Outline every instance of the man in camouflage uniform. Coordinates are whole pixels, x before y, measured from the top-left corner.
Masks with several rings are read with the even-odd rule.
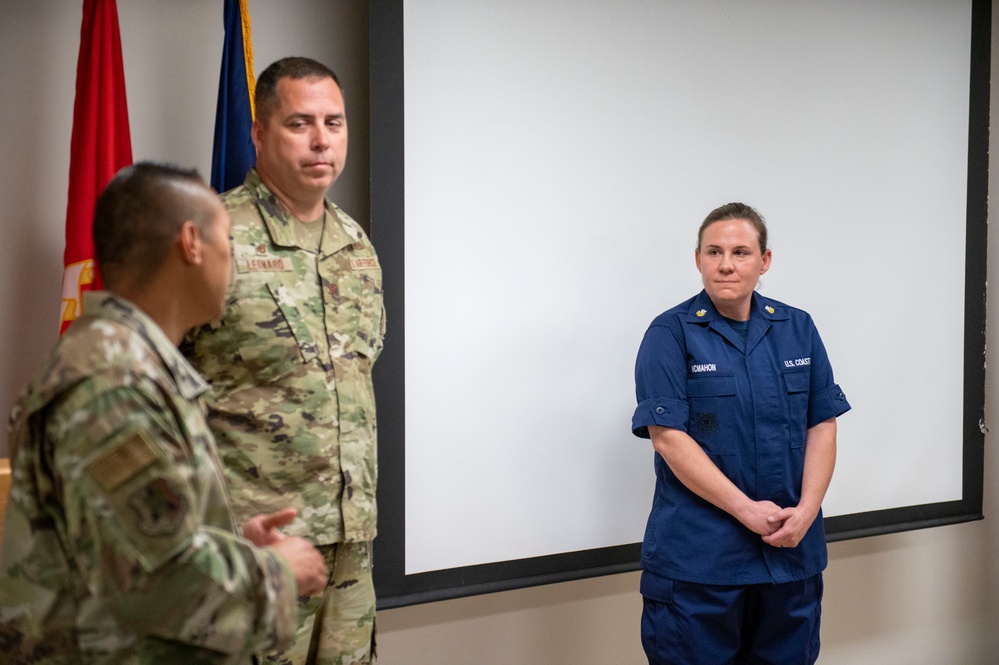
[[[215,196],[195,172],[143,162],[120,171],[96,204],[94,226],[96,252],[109,291],[86,294],[84,315],[70,327],[12,412],[10,438],[13,478],[0,557],[0,656],[4,663],[84,664],[111,663],[251,663],[252,653],[285,646],[293,634],[296,591],[307,594],[325,586],[327,573],[320,554],[304,539],[283,536],[273,528],[289,516],[259,516],[250,521],[257,539],[273,545],[262,549],[237,536],[218,459],[200,397],[208,388],[175,347],[187,329],[218,316],[230,275],[227,215]]]
[[[219,444],[237,516],[271,511],[290,502],[300,515],[285,531],[316,542],[332,572],[325,595],[301,604],[295,645],[273,663],[370,663],[373,657],[375,599],[371,573],[371,543],[376,533],[376,423],[371,368],[382,347],[384,328],[380,266],[373,248],[360,226],[324,196],[340,173],[346,159],[347,129],[343,97],[336,75],[322,64],[303,58],[286,58],[271,65],[261,74],[256,87],[256,119],[251,130],[258,162],[243,184],[221,197],[232,218],[234,276],[222,318],[191,333],[184,352],[211,383],[208,419]]]

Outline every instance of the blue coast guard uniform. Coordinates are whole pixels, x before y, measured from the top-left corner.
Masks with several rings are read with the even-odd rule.
[[[658,316],[646,332],[636,362],[637,407],[631,420],[634,435],[648,439],[650,424],[687,432],[726,476],[752,500],[770,500],[782,507],[795,507],[800,499],[807,429],[851,409],[837,384],[819,335],[808,313],[753,293],[750,318],[740,333],[715,308],[705,291]],[[647,603],[642,636],[647,649],[662,654],[662,662],[719,664],[744,662],[813,663],[817,655],[822,572],[828,560],[821,512],[796,548],[773,548],[731,516],[691,492],[676,477],[659,454],[655,454],[656,489],[643,543],[641,591]],[[743,653],[727,653],[731,645],[695,631],[699,621],[685,622],[684,617],[721,613],[735,644]],[[764,652],[749,657],[744,654],[755,632]],[[776,619],[777,629],[766,625],[766,618]]]

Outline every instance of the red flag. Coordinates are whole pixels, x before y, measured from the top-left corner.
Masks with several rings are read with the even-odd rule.
[[[117,170],[132,163],[129,127],[118,21],[115,0],[84,0],[71,145],[62,303],[61,332],[82,312],[82,292],[101,288],[100,276],[95,264],[92,234],[92,217],[97,198]]]

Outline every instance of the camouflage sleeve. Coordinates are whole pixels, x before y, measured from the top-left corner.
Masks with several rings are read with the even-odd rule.
[[[290,570],[273,550],[256,548],[235,534],[225,498],[221,473],[209,434],[197,432],[206,429],[198,407],[182,400],[178,403],[150,386],[116,384],[106,379],[92,378],[77,386],[50,411],[45,435],[51,447],[54,476],[59,480],[65,513],[64,542],[88,590],[124,628],[147,638],[230,654],[283,648],[294,632],[295,582]]]
[[[380,314],[379,337],[381,341],[377,350],[374,360],[380,355],[383,348],[385,338],[387,331],[386,310],[383,302],[382,301]]]

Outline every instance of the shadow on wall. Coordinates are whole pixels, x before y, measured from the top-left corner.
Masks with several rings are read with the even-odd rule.
[[[58,335],[58,329],[69,148],[81,14],[79,9],[67,11],[67,3],[51,0],[28,2],[0,2],[0,89],[5,91],[0,97],[0,152],[5,158],[0,161],[0,225],[3,229],[3,241],[0,245],[0,371],[0,415],[5,421],[12,403]],[[0,456],[7,456],[6,435],[0,436]]]
[[[988,585],[983,583],[989,569],[979,555],[987,549],[988,525],[984,521],[969,523],[834,543],[830,545],[830,564],[825,574],[822,628],[823,653],[830,664],[856,662],[857,657],[892,653],[897,659],[883,662],[935,663],[942,652],[949,654],[947,662],[955,665],[995,663],[985,644],[988,633],[996,632],[988,628],[990,607]]]
[[[474,621],[525,610],[550,611],[553,606],[605,599],[624,594],[633,595],[637,603],[639,572],[587,579],[579,581],[553,584],[411,606],[379,612],[379,629],[404,631],[457,621]]]
[[[46,235],[44,226],[51,226],[53,220],[30,218],[19,220],[16,228],[5,235],[9,254],[5,267],[3,280],[7,295],[4,302],[5,315],[0,333],[0,339],[5,340],[3,362],[5,369],[3,384],[7,391],[8,401],[0,405],[4,420],[27,382],[58,337],[60,313],[63,249],[62,242],[56,247]],[[7,455],[6,440],[4,436],[3,455]]]

